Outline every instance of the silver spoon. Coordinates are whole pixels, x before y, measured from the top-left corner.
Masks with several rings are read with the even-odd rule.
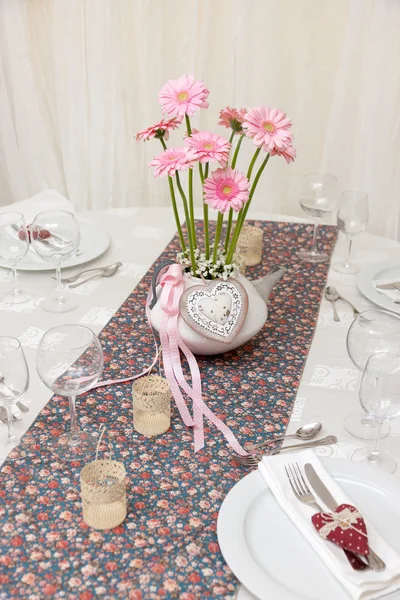
[[[83,280],[68,286],[70,289],[75,288],[93,279],[100,277],[110,277],[114,275],[122,264],[121,262],[117,262],[104,268],[103,270],[93,274],[93,275]]]
[[[335,289],[336,294],[332,295],[329,291],[331,287],[332,286],[328,286],[324,292],[325,299],[332,303],[333,310],[334,316],[334,321],[339,323],[340,319],[336,309],[335,303],[338,299],[338,295]]]
[[[361,314],[360,313],[356,307],[349,301],[339,294],[337,290],[334,286],[327,286],[326,291],[331,297],[333,301],[338,301],[336,300],[340,299],[344,301],[351,306],[354,314],[355,315]]]
[[[250,451],[258,449],[264,447],[273,442],[279,441],[284,439],[295,438],[303,440],[308,440],[313,438],[320,432],[322,428],[322,424],[318,422],[314,422],[301,426],[294,434],[285,435],[275,438],[266,440],[263,442],[255,444],[253,443],[245,443],[245,449]]]

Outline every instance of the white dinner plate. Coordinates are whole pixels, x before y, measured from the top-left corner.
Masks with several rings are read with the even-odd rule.
[[[223,501],[218,518],[217,531],[220,548],[226,562],[240,582],[259,600],[348,600],[348,594],[326,567],[312,548],[279,506],[259,473],[255,471],[246,476],[233,487]],[[397,480],[366,465],[338,459],[321,459],[325,467],[354,503],[391,546],[400,554],[400,484]],[[400,591],[384,596],[385,600],[400,600]],[[240,598],[251,598],[244,589],[240,591]]]
[[[357,286],[361,293],[368,299],[384,309],[400,314],[400,304],[396,304],[386,296],[378,292],[374,286],[374,281],[393,279],[393,281],[400,281],[400,254],[397,258],[387,259],[383,261],[369,265],[362,270],[357,277]]]
[[[101,256],[109,248],[110,240],[108,234],[105,232],[94,223],[78,219],[80,227],[80,243],[79,247],[80,253],[71,257],[68,261],[62,263],[62,269],[81,265]],[[54,265],[38,256],[34,250],[30,249],[22,261],[17,264],[17,269],[27,271],[43,271],[54,270]],[[0,266],[5,267],[10,266],[0,261]]]

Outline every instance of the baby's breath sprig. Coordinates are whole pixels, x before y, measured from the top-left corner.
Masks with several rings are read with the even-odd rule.
[[[196,262],[196,271],[192,270],[189,251],[182,252],[177,255],[177,262],[185,267],[186,272],[195,277],[203,278],[208,280],[221,279],[225,280],[239,272],[239,268],[237,262],[238,254],[233,255],[233,259],[228,265],[226,262],[226,255],[221,245],[217,251],[217,259],[215,263],[213,263],[213,258],[211,257],[207,259],[206,254],[198,249],[194,250]]]

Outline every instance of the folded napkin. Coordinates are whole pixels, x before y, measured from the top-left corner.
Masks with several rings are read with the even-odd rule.
[[[302,503],[295,497],[286,475],[284,466],[290,463],[297,462],[304,476],[304,467],[305,463],[311,463],[320,477],[339,504],[346,503],[354,505],[326,470],[312,450],[306,450],[298,453],[266,457],[260,462],[258,469],[280,506],[316,552],[325,565],[344,587],[351,598],[355,600],[372,600],[400,588],[400,556],[391,548],[366,519],[369,543],[374,550],[386,562],[386,569],[381,572],[375,572],[369,569],[360,571],[353,570],[341,549],[332,543],[323,539],[314,528],[311,518],[314,513],[312,508]],[[324,505],[315,494],[318,503],[324,508]]]
[[[34,220],[37,214],[44,211],[51,210],[63,210],[71,212],[75,212],[73,205],[63,196],[58,191],[51,189],[41,192],[25,200],[5,206],[0,206],[0,212],[14,211],[23,214],[26,224],[31,224]]]
[[[384,284],[388,284],[399,281],[394,279],[393,278],[380,279],[373,282],[375,288],[377,292],[394,302],[400,301],[400,291],[394,288],[390,289],[382,289],[376,286]]]

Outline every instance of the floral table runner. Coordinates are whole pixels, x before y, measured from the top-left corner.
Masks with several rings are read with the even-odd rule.
[[[246,474],[246,470],[235,465],[232,452],[221,434],[207,420],[205,424],[206,448],[193,454],[193,433],[184,426],[175,407],[172,411],[172,426],[166,434],[156,438],[145,438],[134,431],[132,421],[131,384],[121,384],[95,390],[78,399],[78,415],[84,428],[94,431],[104,422],[113,441],[114,457],[124,462],[128,479],[128,515],[124,523],[112,531],[100,532],[91,529],[83,522],[79,492],[80,463],[62,464],[56,461],[47,448],[51,439],[69,426],[69,412],[66,400],[54,395],[29,431],[38,438],[38,453],[22,462],[8,461],[1,468],[0,489],[1,548],[0,567],[0,598],[40,600],[47,597],[86,600],[99,597],[152,600],[158,598],[189,600],[209,598],[233,598],[237,582],[219,551],[216,532],[217,517],[221,502],[231,487]],[[246,275],[251,279],[264,275],[275,265],[285,266],[287,271],[270,296],[268,321],[262,331],[250,342],[229,354],[199,359],[205,398],[210,408],[228,424],[242,443],[284,433],[288,424],[307,355],[312,341],[329,265],[303,263],[295,253],[310,241],[311,227],[303,224],[268,222],[251,222],[264,230],[264,257],[261,265],[247,270]],[[154,354],[153,340],[145,317],[145,301],[151,278],[152,268],[121,307],[100,335],[105,354],[104,378],[117,378],[137,373],[150,364]],[[331,254],[336,240],[336,227],[322,226],[319,245]],[[159,258],[174,258],[179,247],[175,238]]]

